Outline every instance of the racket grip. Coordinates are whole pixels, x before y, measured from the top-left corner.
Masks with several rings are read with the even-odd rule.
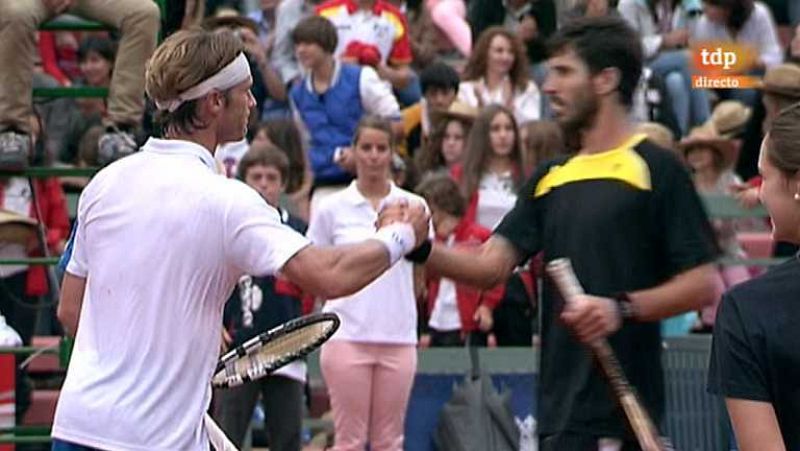
[[[225,434],[207,412],[204,417],[204,421],[209,440],[216,450],[217,451],[239,451],[238,449]]]
[[[576,296],[584,294],[583,288],[577,278],[572,267],[570,260],[565,258],[559,258],[548,263],[546,267],[547,272],[555,283],[559,292],[567,303],[572,302]]]

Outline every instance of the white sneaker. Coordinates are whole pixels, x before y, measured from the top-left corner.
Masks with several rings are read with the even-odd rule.
[[[129,132],[120,130],[113,126],[107,128],[105,133],[100,137],[98,145],[98,165],[104,166],[114,161],[136,152],[138,149],[134,135]]]
[[[0,132],[0,169],[7,170],[24,170],[29,166],[32,144],[30,135],[10,130]]]

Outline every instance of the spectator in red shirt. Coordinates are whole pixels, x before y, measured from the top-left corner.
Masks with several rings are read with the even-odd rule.
[[[329,0],[319,5],[316,10],[317,14],[330,20],[337,29],[339,43],[335,53],[336,57],[349,62],[371,66],[376,70],[381,78],[390,82],[401,104],[405,106],[415,103],[421,98],[421,91],[417,77],[410,68],[412,56],[408,25],[405,14],[386,0]]]

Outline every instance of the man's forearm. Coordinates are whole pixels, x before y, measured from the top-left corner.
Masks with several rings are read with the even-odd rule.
[[[65,332],[69,337],[74,337],[77,331],[86,283],[86,279],[75,276],[69,273],[66,273],[63,280],[60,293],[59,304],[57,310],[57,316],[62,325]]]
[[[713,302],[719,282],[719,276],[715,266],[711,264],[705,264],[686,271],[677,275],[666,282],[653,288],[627,293],[636,310],[637,319],[643,321],[656,321],[689,311],[699,310]]]
[[[490,289],[506,281],[511,275],[518,259],[516,253],[509,243],[502,238],[494,237],[476,249],[458,249],[435,244],[426,264],[426,269],[443,277],[483,289]]]
[[[310,246],[302,250],[294,257],[287,262],[282,273],[308,293],[326,299],[342,297],[356,292],[373,281],[390,267],[390,259],[386,246],[376,240],[368,240],[362,243],[350,245],[330,247],[322,247]]]

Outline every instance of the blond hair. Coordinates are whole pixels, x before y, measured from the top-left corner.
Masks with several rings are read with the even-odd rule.
[[[148,63],[145,78],[145,91],[152,100],[165,102],[176,98],[182,93],[218,72],[237,57],[244,49],[242,42],[230,31],[207,31],[199,29],[178,31],[166,39],[155,51]],[[173,112],[159,111],[155,117],[164,132],[180,131],[189,133],[198,128],[207,127],[196,114],[197,99],[184,103]]]

